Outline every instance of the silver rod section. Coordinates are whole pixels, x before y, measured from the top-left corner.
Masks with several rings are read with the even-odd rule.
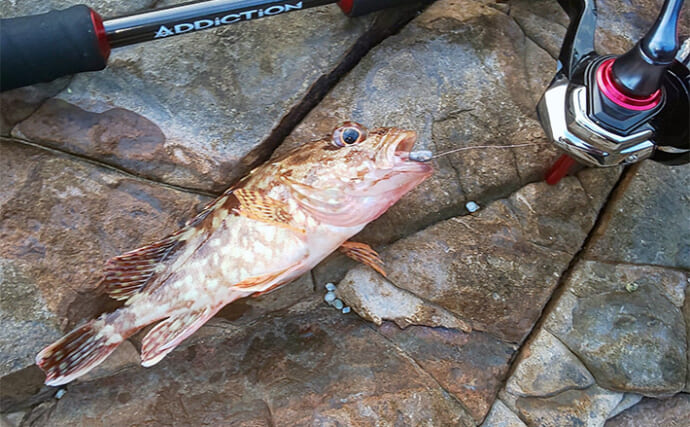
[[[217,27],[239,22],[262,18],[337,2],[337,0],[231,0],[209,0],[200,1],[143,12],[105,20],[104,26],[111,48],[123,46]]]

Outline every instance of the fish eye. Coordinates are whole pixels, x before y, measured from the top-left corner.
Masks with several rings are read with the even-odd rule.
[[[332,135],[332,143],[338,147],[343,147],[347,145],[350,145],[364,141],[367,137],[367,129],[363,126],[354,122],[345,122],[343,125],[335,129]]]

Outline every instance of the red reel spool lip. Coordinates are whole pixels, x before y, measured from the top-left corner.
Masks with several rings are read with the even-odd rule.
[[[111,50],[106,31],[105,30],[102,17],[98,13],[92,10],[90,12],[94,30],[98,41],[99,49],[104,59],[108,59]]]
[[[621,107],[636,111],[645,111],[656,107],[659,103],[661,99],[661,89],[659,89],[648,97],[644,98],[633,97],[625,94],[617,87],[613,77],[612,68],[615,58],[610,58],[602,63],[598,68],[596,72],[596,77],[599,88],[604,95],[612,101]]]
[[[341,0],[337,2],[338,5],[345,14],[348,15],[351,13],[353,6],[353,0]]]

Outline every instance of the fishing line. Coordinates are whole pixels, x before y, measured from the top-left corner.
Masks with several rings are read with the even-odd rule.
[[[520,144],[500,146],[487,146],[489,145],[481,146],[476,146],[464,147],[455,149],[437,154],[434,155],[430,158],[433,159],[457,152],[476,149],[499,149],[514,148],[532,146],[538,146],[551,145],[548,143],[523,143],[525,144]]]

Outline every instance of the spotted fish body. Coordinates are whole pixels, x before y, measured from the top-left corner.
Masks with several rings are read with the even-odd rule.
[[[308,143],[275,160],[257,168],[205,208],[182,229],[160,241],[111,259],[105,264],[104,279],[106,293],[117,299],[126,300],[125,306],[112,313],[105,314],[76,329],[38,354],[35,362],[46,372],[46,385],[63,385],[82,375],[100,363],[123,341],[143,327],[158,322],[142,340],[142,366],[153,366],[201,326],[225,305],[239,298],[265,293],[300,276],[338,248],[348,249],[350,255],[383,273],[376,253],[365,245],[346,241],[432,173],[431,166],[409,160],[409,154],[416,137],[415,132],[389,128],[377,129],[369,132],[355,124],[349,124],[344,142],[325,139]]]

